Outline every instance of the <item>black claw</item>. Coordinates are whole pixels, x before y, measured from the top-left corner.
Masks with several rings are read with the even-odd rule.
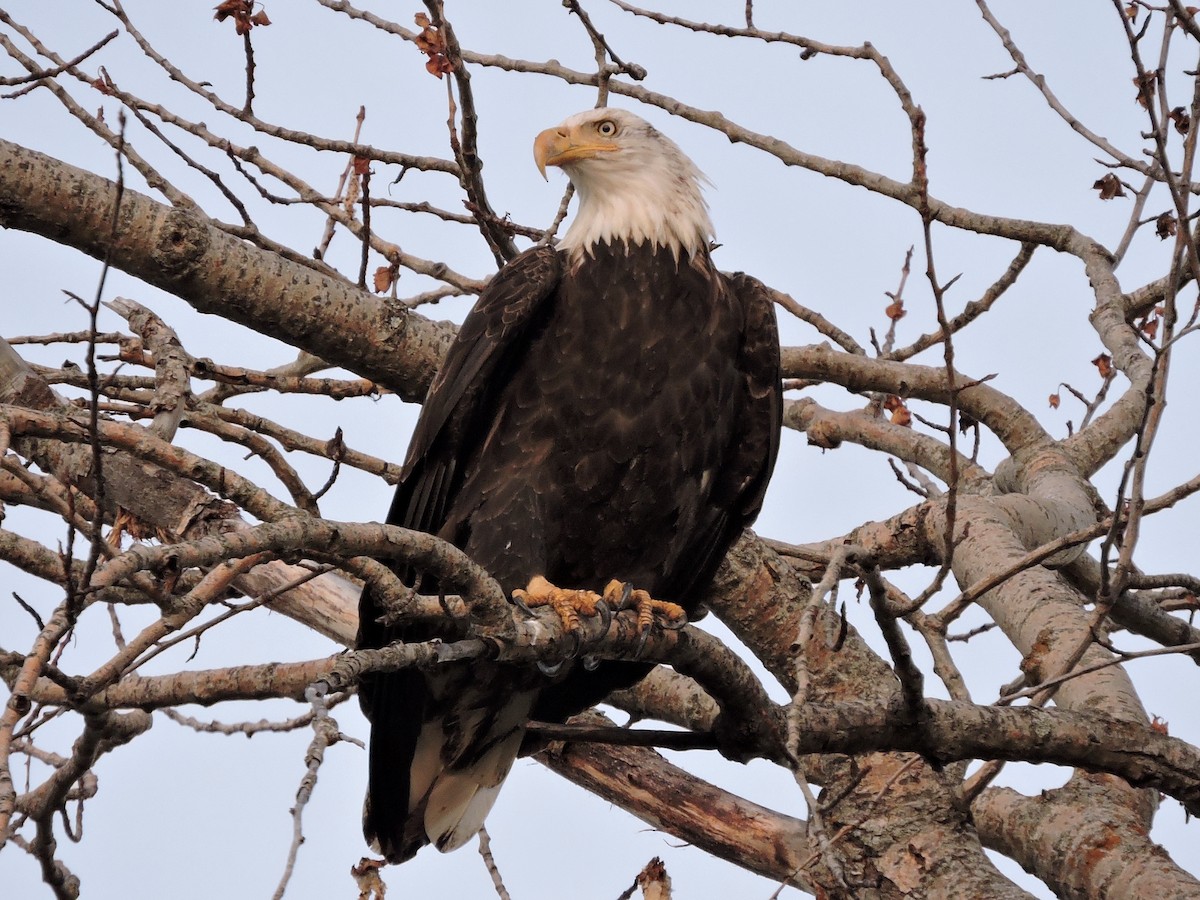
[[[630,608],[629,602],[633,592],[633,587],[631,583],[625,583],[622,587],[621,597],[618,606],[618,610],[624,610]]]
[[[582,658],[582,664],[584,669],[589,672],[594,671],[599,666],[601,661],[598,657],[591,655],[587,655]]]
[[[641,632],[634,654],[635,658],[640,658],[649,640],[652,628],[648,628]]]
[[[612,612],[608,605],[602,600],[598,600],[596,606],[597,614],[599,615],[602,623],[604,633],[608,632],[612,619]]]
[[[559,674],[567,660],[563,659],[552,665],[539,660],[537,664],[538,669],[548,678],[552,678]]]
[[[572,649],[566,654],[566,659],[573,659],[578,656],[583,644],[582,637],[575,631],[567,632],[572,642]]]
[[[512,598],[514,602],[527,618],[535,618],[536,614],[532,608],[528,606],[520,596],[514,594]]]

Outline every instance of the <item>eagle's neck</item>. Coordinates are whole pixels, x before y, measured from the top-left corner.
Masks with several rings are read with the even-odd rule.
[[[715,234],[700,188],[701,174],[689,160],[652,159],[630,155],[628,159],[620,162],[610,157],[600,166],[565,166],[579,196],[579,210],[559,245],[576,261],[592,253],[596,243],[623,244],[630,247],[641,244],[668,248],[677,261],[682,255],[698,258]]]

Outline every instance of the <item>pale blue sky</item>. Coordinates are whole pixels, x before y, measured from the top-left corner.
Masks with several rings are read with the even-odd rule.
[[[1100,202],[1090,185],[1106,171],[1092,160],[1101,153],[1067,128],[1025,79],[983,80],[1013,64],[972,3],[780,3],[756,3],[756,24],[834,44],[872,42],[887,55],[927,115],[932,193],[949,203],[986,212],[1073,224],[1112,248],[1125,227],[1130,201]],[[153,731],[99,763],[101,793],[87,805],[83,843],[60,842],[61,857],[84,881],[86,896],[269,897],[283,868],[308,731],[244,738],[197,735],[158,715]],[[818,310],[865,345],[869,328],[887,329],[883,312],[909,245],[921,243],[920,221],[911,210],[764,156],[654,108],[643,112],[692,156],[715,184],[709,195],[723,269],[744,269]],[[908,127],[893,94],[870,63],[823,57],[802,61],[796,47],[681,34],[592,0],[586,7],[619,55],[647,67],[646,87],[777,136],[801,149],[905,179],[912,163]],[[446,92],[411,46],[310,3],[273,3],[270,28],[256,30],[257,114],[267,121],[348,139],[360,103],[367,107],[364,143],[445,156]],[[576,897],[615,898],[654,854],[664,858],[679,897],[768,897],[775,886],[654,831],[529,761],[519,761],[488,823],[498,861],[514,898],[550,897],[551,885],[574,884]],[[1099,385],[1091,360],[1102,348],[1086,321],[1091,301],[1079,262],[1040,249],[1022,280],[979,326],[956,340],[959,368],[1018,398],[1058,436],[1082,413],[1072,399],[1050,412],[1045,399],[1063,380],[1088,393]],[[1144,116],[1134,101],[1128,52],[1115,12],[1106,4],[1039,4],[1002,0],[993,9],[1071,112],[1132,156],[1141,157]],[[543,183],[529,152],[534,134],[594,102],[594,91],[542,78],[476,69],[473,73],[488,188],[494,209],[528,225],[544,225],[556,211],[564,182],[557,172]],[[790,433],[757,531],[795,543],[830,537],[913,504],[881,457],[849,446],[824,454]],[[366,765],[362,751],[344,743],[330,749],[305,820],[305,835],[289,897],[353,896],[347,870],[365,852],[358,825]],[[100,264],[25,233],[0,232],[4,334],[82,329],[85,317],[60,292],[94,293]],[[592,45],[557,0],[481,3],[448,0],[447,13],[466,49],[592,68]],[[244,84],[240,38],[211,20],[211,3],[128,1],[127,9],[152,42],[186,72],[238,104]],[[346,161],[340,156],[298,151],[226,121],[166,80],[124,35],[84,67],[103,63],[119,86],[252,145],[328,193]],[[247,398],[244,404],[326,438],[340,425],[350,445],[399,461],[414,413],[395,398],[333,403],[272,396]],[[214,318],[114,271],[105,292],[148,304],[176,328],[191,354],[262,368],[291,360],[294,350]],[[0,106],[0,135],[109,176],[113,155],[43,90]],[[261,613],[251,627],[219,628],[205,638],[195,666],[313,658],[336,648],[283,617]],[[1197,367],[1186,343],[1171,372],[1176,386],[1150,471],[1150,495],[1194,475]],[[58,52],[72,57],[116,26],[99,6],[79,0],[14,0],[5,9]],[[379,218],[375,227],[413,254],[448,260],[458,271],[485,278],[495,266],[478,233],[425,218]],[[446,857],[429,850],[386,878],[394,895],[492,897],[490,882],[472,847]],[[1007,267],[1016,245],[935,228],[936,263],[943,278],[962,273],[950,296],[952,310],[973,299]],[[804,802],[786,774],[762,762],[743,769],[709,754],[688,754],[687,766],[746,797],[804,817]],[[1200,740],[1194,707],[1174,686],[1192,675],[1190,663],[1164,659],[1137,663],[1132,671],[1149,711],[1168,720],[1173,734]],[[1137,561],[1148,571],[1189,570],[1200,523],[1195,500],[1148,524]],[[978,701],[986,702],[1017,673],[1015,654],[1002,639],[982,638],[961,661]],[[374,479],[345,471],[322,511],[335,520],[383,519],[390,494]],[[305,253],[319,238],[324,220],[313,210],[255,205],[255,221],[271,236]],[[129,138],[219,219],[234,220],[232,208],[133,124]],[[1127,290],[1164,273],[1170,249],[1146,231],[1118,272]],[[919,249],[899,331],[902,344],[935,327]],[[11,847],[0,856],[0,880],[13,898],[47,895],[31,859]],[[433,199],[458,209],[457,186],[445,177],[411,173],[387,191],[394,199]],[[1176,803],[1165,802],[1154,836],[1192,868],[1194,840]],[[300,707],[283,701],[188,711],[226,721],[297,715]],[[743,1],[663,4],[663,9],[695,19],[740,25]],[[12,603],[0,602],[0,641],[7,650],[28,646],[33,625]],[[1049,767],[1009,766],[1006,782],[1029,792],[1065,779]],[[193,433],[189,444],[275,486],[263,468]],[[4,573],[15,591],[44,613],[58,601],[53,589]],[[82,637],[63,660],[72,671],[84,671],[104,658]],[[117,104],[88,88],[70,86],[83,106],[116,121]],[[358,248],[342,233],[329,258],[346,273],[356,273]],[[27,520],[53,543],[62,531],[47,519],[16,510],[5,527]],[[786,344],[818,341],[812,329],[780,316]],[[355,703],[336,711],[344,732],[366,737]],[[421,4],[372,4],[407,27]],[[827,388],[814,395],[840,410],[860,405],[843,392]],[[310,486],[324,482],[328,465],[296,459]],[[461,318],[467,301],[453,300],[425,312],[436,318]],[[852,618],[875,644],[874,625],[846,591]],[[180,668],[189,650],[156,660],[153,673]],[[72,724],[43,730],[63,748],[74,736]],[[417,294],[430,284],[408,273],[400,294]],[[1112,465],[1098,481],[1110,500],[1118,471]],[[1001,457],[997,443],[985,441],[983,461],[990,467]],[[108,625],[99,611],[91,624],[100,648]],[[398,173],[377,166],[376,193]],[[926,572],[897,577],[918,590]],[[184,140],[209,165],[221,159]],[[1191,91],[1174,84],[1178,105]],[[1146,214],[1166,209],[1159,195]],[[106,312],[102,328],[122,324]]]

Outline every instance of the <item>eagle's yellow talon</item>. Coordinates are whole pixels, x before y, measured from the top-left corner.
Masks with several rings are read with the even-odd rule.
[[[532,578],[526,588],[513,591],[513,597],[519,602],[530,608],[549,606],[555,611],[567,632],[572,633],[578,632],[581,627],[580,615],[591,617],[601,614],[605,599],[592,591],[558,588],[541,575]]]
[[[618,610],[633,609],[637,611],[638,632],[647,632],[656,621],[665,628],[678,629],[687,622],[686,611],[676,603],[654,599],[646,590],[637,589],[628,584],[614,579],[606,586],[603,599]]]

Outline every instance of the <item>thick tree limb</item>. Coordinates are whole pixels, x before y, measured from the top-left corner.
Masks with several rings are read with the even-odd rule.
[[[845,896],[844,879],[850,879],[850,895],[868,885],[885,897],[909,895],[916,877],[927,896],[1026,897],[1000,874],[984,854],[972,827],[960,809],[950,779],[911,755],[878,753],[851,758],[827,755],[802,757],[805,773],[823,786],[821,815],[828,830],[842,834],[812,870],[812,878],[834,896]],[[899,692],[894,673],[827,608],[818,613],[822,623],[808,647],[793,647],[809,591],[784,561],[748,533],[736,544],[724,563],[706,603],[756,654],[790,693],[796,691],[795,653],[806,653],[812,680],[809,699],[816,703],[852,701],[886,709]],[[881,831],[858,827],[877,813],[881,802],[886,802],[890,827]],[[945,868],[924,864],[936,859],[952,859],[957,863]],[[824,860],[831,851],[840,872],[830,871]],[[843,634],[837,643],[826,643],[826,635]],[[912,875],[920,858],[920,876]]]
[[[699,847],[766,876],[812,891],[812,884],[801,870],[806,858],[807,836],[803,822],[742,799],[702,781],[674,766],[653,750],[633,747],[615,747],[593,744],[554,744],[535,757],[547,767],[659,828]],[[605,717],[593,713],[577,717],[571,721],[592,724],[609,723]]]
[[[252,246],[223,232],[196,210],[168,207],[132,190],[123,191],[116,242],[111,248],[111,265],[182,298],[199,311],[217,315],[272,335],[386,386],[409,400],[421,399],[454,332],[448,324],[432,322],[400,305],[376,298],[346,282]],[[107,179],[7,141],[0,140],[0,226],[33,232],[101,259],[110,251],[108,238],[116,186]]]
[[[1200,896],[1200,881],[1178,867],[1148,836],[1139,815],[1111,803],[1113,778],[1094,775],[1072,779],[1067,786],[1030,798],[1005,788],[989,789],[973,804],[972,811],[980,833],[988,846],[1015,859],[1061,897],[1180,898]],[[1105,808],[1104,816],[1096,816],[1097,806]]]
[[[854,701],[809,704],[793,713],[800,725],[799,752],[855,755],[884,751],[933,752],[940,763],[977,759],[1000,759],[1079,767],[1096,773],[1118,775],[1137,787],[1151,787],[1180,801],[1194,815],[1200,814],[1200,751],[1183,741],[1143,726],[1094,715],[1025,707],[980,706],[961,702],[925,700],[916,721],[899,705],[882,706]],[[278,697],[302,700],[308,684],[323,680],[339,691],[353,683],[333,674],[343,657],[303,662],[250,665],[156,676],[129,676],[91,695],[80,708],[85,711],[159,708],[187,704],[210,705],[231,700],[249,700]],[[637,637],[619,629],[589,645],[589,652],[606,657],[626,654]],[[63,688],[42,677],[29,694],[31,701],[54,706],[78,706]],[[427,667],[440,661],[435,648],[414,647],[388,656],[394,662]],[[0,655],[0,677],[10,684],[21,662],[18,654]],[[537,636],[511,658],[538,658]],[[711,712],[691,723],[702,730],[710,730],[715,720]],[[723,673],[713,672],[707,681],[719,690]],[[678,719],[675,707],[661,707],[663,715]],[[461,651],[448,650],[444,658],[461,658]],[[370,654],[363,659],[383,659],[385,654]],[[474,652],[489,652],[481,645]]]

